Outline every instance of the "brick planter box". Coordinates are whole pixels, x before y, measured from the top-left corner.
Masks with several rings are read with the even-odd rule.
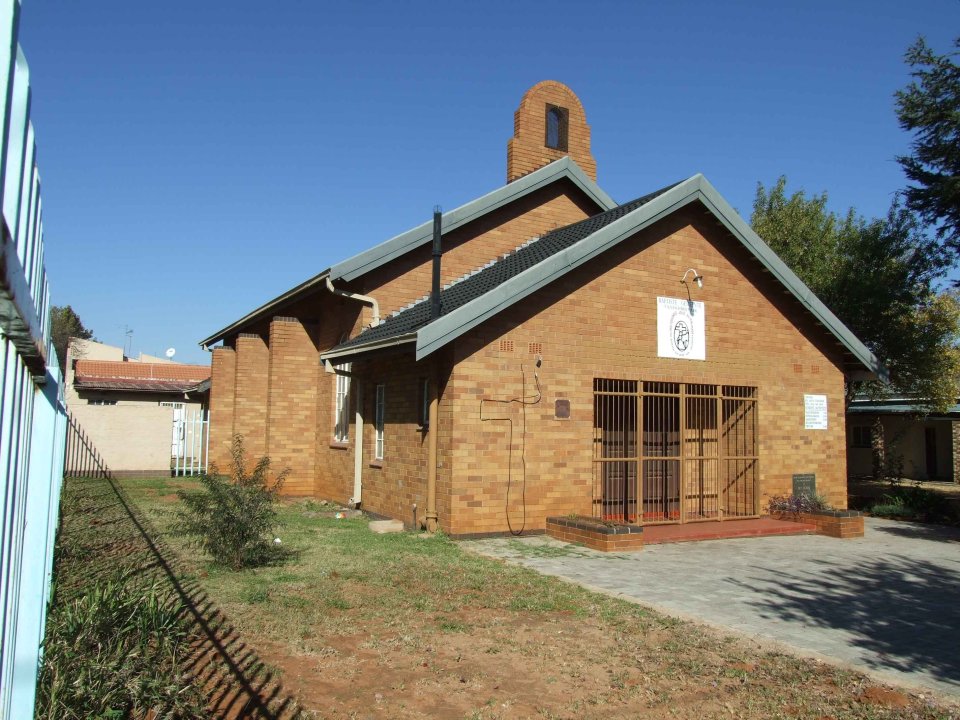
[[[782,520],[811,524],[815,526],[817,534],[838,538],[847,538],[864,537],[864,520],[862,515],[859,511],[849,510],[823,510],[813,513],[774,513],[773,516]]]
[[[620,524],[606,524],[591,518],[579,517],[549,517],[546,521],[546,532],[549,536],[561,541],[579,544],[598,551],[611,552],[641,550],[643,546],[643,528],[639,526]]]

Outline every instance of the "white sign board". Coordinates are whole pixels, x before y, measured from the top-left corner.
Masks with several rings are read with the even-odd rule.
[[[705,303],[676,298],[657,297],[657,351],[659,357],[699,360],[705,360]]]
[[[805,421],[805,429],[810,430],[824,430],[828,429],[827,398],[825,395],[820,395],[804,394]]]

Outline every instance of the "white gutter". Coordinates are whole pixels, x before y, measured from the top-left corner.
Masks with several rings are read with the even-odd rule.
[[[370,327],[376,327],[381,324],[378,302],[373,297],[350,292],[338,289],[334,287],[329,275],[326,278],[326,286],[329,291],[334,294],[352,299],[371,306],[373,318]]]

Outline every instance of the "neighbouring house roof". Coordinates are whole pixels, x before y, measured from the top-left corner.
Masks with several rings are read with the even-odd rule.
[[[751,229],[703,176],[698,174],[683,182],[672,185],[588,219],[554,231],[489,264],[472,275],[448,286],[441,293],[441,316],[431,322],[429,302],[422,301],[406,307],[375,328],[371,328],[323,354],[323,360],[331,361],[392,346],[411,345],[419,360],[532,293],[690,203],[699,202],[757,259],[844,348],[850,370],[864,369],[871,374],[886,378],[886,371],[880,362]]]
[[[210,378],[210,367],[169,363],[145,363],[117,361],[77,360],[74,371],[74,386],[79,390],[114,390],[148,392],[172,392],[181,393],[196,388],[198,384]]]
[[[432,241],[433,219],[337,264],[255,309],[242,318],[219,330],[199,343],[205,349],[256,321],[269,316],[284,305],[322,287],[327,279],[351,281],[407,253]],[[600,207],[608,210],[618,205],[568,157],[564,157],[457,208],[441,215],[441,232],[446,234],[495,210],[560,180],[569,180]]]
[[[896,397],[883,398],[875,400],[863,397],[859,397],[851,401],[846,412],[853,414],[882,414],[905,415],[915,415],[939,417],[960,417],[960,398],[957,398],[957,403],[950,407],[943,413],[930,414],[923,406],[919,404],[916,398]]]

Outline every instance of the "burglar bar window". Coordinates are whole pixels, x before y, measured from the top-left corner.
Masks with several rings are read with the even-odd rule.
[[[348,442],[349,438],[349,398],[350,380],[349,376],[337,374],[336,377],[336,395],[335,428],[334,437],[335,441],[343,443]],[[350,365],[347,365],[345,370],[349,372]]]
[[[375,422],[375,459],[382,460],[384,456],[384,427],[385,405],[385,385],[381,384],[376,384]]]

